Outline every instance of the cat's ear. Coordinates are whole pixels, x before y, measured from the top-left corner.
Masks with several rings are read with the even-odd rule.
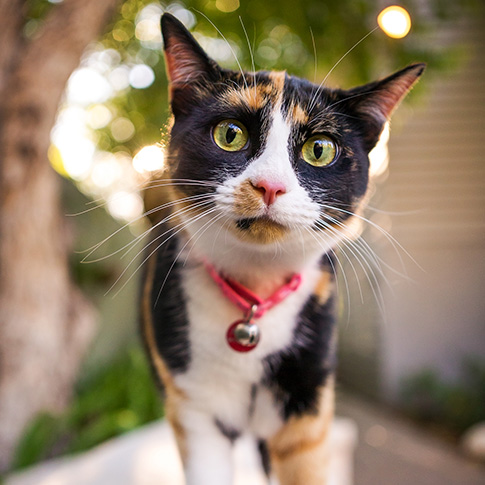
[[[169,13],[165,13],[161,19],[161,24],[167,72],[170,83],[170,88],[172,99],[172,105],[177,91],[181,91],[180,96],[185,91],[185,97],[189,94],[187,91],[202,83],[214,82],[220,79],[221,70],[217,63],[208,57],[208,56],[190,33],[181,22]]]
[[[386,121],[388,121],[392,113],[417,81],[425,69],[425,64],[421,63],[411,65],[399,71],[384,79],[349,90],[345,92],[346,103],[362,122],[361,127],[365,142],[365,148],[369,151],[374,147],[378,140]]]

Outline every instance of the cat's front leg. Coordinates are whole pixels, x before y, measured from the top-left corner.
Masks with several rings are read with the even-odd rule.
[[[333,418],[334,400],[333,381],[330,379],[321,392],[318,413],[314,412],[290,417],[280,430],[268,443],[272,466],[279,480],[280,485],[326,485],[328,481],[328,469],[329,457],[328,440],[330,426]]]
[[[208,426],[205,431],[202,426],[187,433],[187,454],[184,465],[186,480],[186,485],[233,485],[234,471],[232,459],[232,447],[230,441],[212,426]]]
[[[188,408],[182,405],[180,409],[174,410],[167,415],[176,435],[178,447],[183,461],[186,485],[233,485],[234,469],[232,453],[232,437],[223,431],[216,418],[205,413]]]

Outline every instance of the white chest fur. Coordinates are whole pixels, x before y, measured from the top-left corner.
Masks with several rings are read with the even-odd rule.
[[[230,324],[243,317],[242,311],[226,298],[202,266],[184,268],[182,276],[182,283],[187,304],[191,361],[188,371],[175,377],[176,383],[189,396],[190,406],[194,411],[213,416],[235,428],[242,430],[254,426],[260,437],[264,438],[275,432],[281,423],[276,408],[269,412],[273,406],[271,394],[260,388],[253,403],[251,393],[254,385],[259,384],[263,376],[265,357],[282,350],[291,344],[299,312],[315,286],[319,273],[317,268],[308,268],[302,276],[302,283],[299,289],[270,310],[257,321],[261,332],[261,340],[255,349],[246,353],[240,353],[230,348],[226,340],[226,332]]]

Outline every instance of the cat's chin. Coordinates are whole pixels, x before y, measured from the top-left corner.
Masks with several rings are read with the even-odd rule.
[[[256,243],[266,245],[283,241],[289,235],[289,229],[283,225],[265,216],[260,217],[250,218],[245,218],[237,220],[232,231],[238,239],[241,239],[242,241]]]

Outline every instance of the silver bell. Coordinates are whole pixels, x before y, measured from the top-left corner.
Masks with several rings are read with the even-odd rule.
[[[259,342],[260,334],[259,327],[251,322],[244,322],[237,325],[234,330],[234,337],[237,342],[244,346],[250,347],[254,346]]]
[[[260,339],[260,331],[258,326],[250,321],[240,320],[231,325],[228,330],[226,336],[227,341],[231,348],[239,352],[247,352],[255,348]]]

